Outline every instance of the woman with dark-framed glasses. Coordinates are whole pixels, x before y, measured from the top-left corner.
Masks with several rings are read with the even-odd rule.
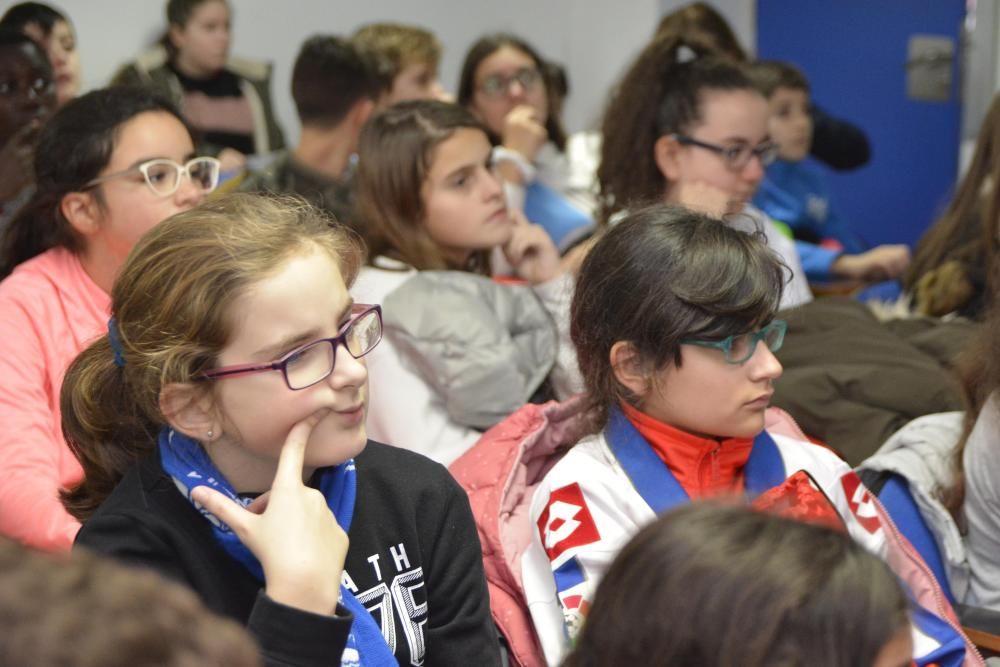
[[[550,77],[551,67],[531,45],[516,35],[500,33],[481,37],[468,50],[461,71],[456,102],[470,110],[485,127],[495,148],[494,156],[510,207],[522,211],[530,221],[543,227],[561,252],[565,252],[593,232],[593,213],[592,174],[575,174],[567,152],[567,138]]]
[[[1,533],[35,547],[51,550],[68,550],[80,524],[59,504],[59,492],[80,481],[82,470],[61,436],[59,391],[66,368],[83,347],[105,329],[112,283],[136,240],[163,219],[194,206],[217,184],[219,164],[212,158],[195,158],[191,135],[173,107],[146,91],[128,89],[99,90],[70,101],[43,127],[35,154],[35,194],[5,230],[0,243],[0,366],[0,528]]]
[[[106,332],[81,353],[67,372],[62,394],[65,436],[84,467],[84,480],[63,497],[69,510],[84,523],[75,544],[158,571],[191,587],[212,610],[248,625],[267,665],[497,665],[500,652],[490,616],[478,538],[466,495],[443,467],[415,453],[368,440],[366,427],[369,393],[366,357],[382,340],[381,308],[354,302],[348,290],[362,262],[362,250],[354,235],[302,201],[239,194],[217,199],[162,223],[139,242],[116,280]]]
[[[787,229],[751,203],[769,164],[773,163],[780,151],[768,103],[746,66],[725,58],[699,35],[680,35],[669,32],[654,39],[640,53],[621,80],[604,114],[601,164],[598,168],[600,219],[607,222],[640,202],[662,200],[720,214],[738,215],[754,220],[786,263],[792,274],[782,307],[798,306],[811,300],[809,275],[819,282],[844,283],[845,288],[886,276],[884,251],[859,253],[831,252],[815,244],[793,241]]]
[[[763,231],[788,268],[790,279],[784,293],[782,307],[798,306],[813,299],[796,245],[772,220],[751,205],[751,199],[763,177],[765,166],[774,160],[778,150],[768,133],[768,103],[755,89],[742,65],[721,57],[698,38],[672,34],[654,39],[639,53],[618,84],[606,108],[602,126],[601,160],[596,174],[599,185],[599,218],[603,224],[612,223],[630,209],[652,200],[679,204],[720,216]]]

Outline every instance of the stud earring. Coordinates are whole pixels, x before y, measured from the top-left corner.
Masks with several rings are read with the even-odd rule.
[[[212,439],[213,437],[213,432],[211,429],[207,431],[206,435],[208,439]]]

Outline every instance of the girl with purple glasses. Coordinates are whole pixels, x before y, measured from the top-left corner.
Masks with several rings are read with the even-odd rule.
[[[301,201],[233,194],[174,217],[150,232],[133,251],[113,289],[107,331],[80,355],[68,370],[61,397],[66,438],[85,469],[84,480],[63,497],[67,507],[84,524],[75,543],[128,562],[150,567],[191,587],[212,610],[246,624],[259,642],[266,665],[493,665],[499,663],[499,647],[490,617],[479,544],[466,496],[444,468],[418,455],[368,440],[365,419],[370,398],[366,357],[381,341],[382,327],[379,307],[355,303],[348,291],[361,262],[362,250],[352,235]]]

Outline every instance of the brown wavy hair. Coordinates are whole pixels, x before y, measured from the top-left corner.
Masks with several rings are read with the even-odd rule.
[[[746,52],[740,44],[732,28],[723,16],[706,2],[697,1],[679,8],[663,17],[656,30],[655,37],[661,37],[669,35],[678,35],[689,36],[697,34],[714,50],[734,60],[744,62],[748,60]]]
[[[157,434],[166,423],[159,406],[160,391],[166,384],[192,382],[216,364],[217,357],[230,339],[235,325],[229,306],[256,283],[280,268],[290,257],[309,249],[319,249],[337,261],[346,284],[352,284],[362,260],[362,248],[352,233],[300,199],[232,193],[170,218],[146,234],[134,248],[112,290],[112,309],[124,364],[118,367],[108,334],[101,337],[81,353],[68,369],[61,391],[62,429],[70,448],[83,465],[84,479],[79,485],[63,494],[63,503],[72,515],[84,522],[106,498],[131,464],[153,450]]]
[[[986,293],[985,305],[988,307],[995,286],[989,271],[997,254],[998,236],[1000,232],[1000,119],[1000,94],[996,94],[981,125],[972,159],[947,209],[919,240],[909,267],[902,281],[906,290],[912,290],[921,277],[953,259],[963,260],[970,265],[980,267],[984,272]]]

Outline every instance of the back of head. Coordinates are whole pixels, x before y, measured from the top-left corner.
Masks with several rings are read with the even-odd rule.
[[[60,21],[68,21],[65,15],[49,5],[35,2],[22,2],[11,6],[0,18],[0,28],[7,28],[18,31],[23,31],[27,27],[33,25],[38,27],[43,35],[47,37],[56,23]]]
[[[390,81],[380,74],[374,59],[357,48],[350,40],[330,35],[317,35],[308,39],[303,43],[295,62],[292,75],[292,93],[301,124],[329,128],[337,126],[358,102],[368,100],[374,103],[386,92]]]
[[[136,116],[145,112],[163,112],[171,114],[183,122],[175,108],[167,101],[144,89],[123,87],[113,87],[90,92],[65,104],[43,127],[36,148],[34,164],[35,174],[35,191],[32,198],[6,228],[0,242],[0,278],[5,277],[19,264],[53,247],[64,247],[75,252],[82,250],[82,241],[61,212],[61,202],[64,194],[83,190],[109,163],[122,126]]]
[[[546,121],[545,128],[549,139],[559,150],[565,150],[567,138],[560,115],[552,105],[552,101],[559,93],[553,94],[553,80],[549,75],[549,64],[533,46],[516,35],[508,33],[494,33],[482,37],[472,44],[467,52],[461,69],[457,97],[458,104],[467,107],[471,107],[476,88],[476,73],[481,63],[501,48],[508,47],[521,51],[533,61],[545,84],[549,103],[549,111]],[[499,143],[499,138],[487,132],[494,144]]]
[[[441,44],[433,33],[417,26],[397,23],[371,23],[360,27],[355,33],[352,39],[359,48],[373,56],[377,61],[381,75],[390,81],[407,66],[413,64],[427,64],[435,71],[438,67],[441,55]]]
[[[643,365],[654,371],[680,362],[680,339],[687,337],[716,339],[753,330],[772,319],[780,304],[786,270],[780,259],[767,246],[762,234],[750,234],[731,228],[726,222],[676,206],[657,204],[633,212],[609,229],[589,252],[581,268],[572,301],[570,331],[595,419],[594,430],[604,428],[609,407],[623,400],[635,403],[633,395],[616,380],[610,361],[611,348],[617,341],[628,341],[635,347]]]
[[[477,119],[465,108],[451,103],[429,100],[416,100],[398,103],[382,111],[370,120],[362,132],[359,144],[359,165],[357,185],[358,218],[364,231],[372,259],[380,255],[392,256],[420,270],[459,268],[451,265],[438,246],[427,233],[424,224],[426,213],[422,195],[422,188],[431,167],[437,146],[453,135],[456,130],[466,128],[486,132]]]
[[[793,65],[780,61],[758,61],[748,65],[747,72],[756,89],[765,97],[769,98],[780,88],[799,90],[809,93],[810,89],[808,81],[803,72]]]
[[[601,159],[597,174],[600,189],[598,218],[605,222],[614,214],[643,201],[662,198],[666,184],[654,158],[654,145],[661,136],[687,132],[701,117],[702,98],[705,91],[753,90],[753,86],[743,67],[734,61],[719,57],[709,44],[692,37],[669,34],[655,39],[644,48],[622,78],[609,100],[603,117]]]
[[[807,665],[821,667],[854,667],[873,664],[881,648],[908,623],[908,601],[887,566],[843,533],[737,507],[692,502],[667,514],[640,531],[620,552],[600,584],[582,632],[564,667],[610,667],[647,664],[651,655],[661,664],[761,667],[768,665]]]
[[[232,193],[170,218],[146,234],[134,248],[112,290],[112,309],[121,357],[118,364],[108,336],[100,338],[79,355],[69,368],[60,393],[64,436],[84,468],[85,478],[79,486],[64,495],[64,505],[81,520],[87,518],[113,489],[126,468],[151,450],[157,434],[166,423],[159,406],[160,391],[166,384],[196,382],[204,371],[212,369],[237,324],[230,316],[229,306],[257,282],[276,271],[298,251],[316,249],[326,252],[338,263],[345,282],[349,287],[360,265],[362,250],[352,234],[300,199]],[[212,391],[211,383],[204,384],[206,392]]]
[[[720,13],[707,3],[699,1],[682,7],[664,16],[658,26],[654,38],[669,36],[697,36],[714,50],[737,61],[745,61],[747,57],[730,25]]]
[[[0,661],[5,665],[31,665],[35,667],[195,667],[205,665],[229,665],[233,667],[255,667],[261,663],[252,637],[235,622],[215,616],[202,605],[194,593],[149,571],[130,569],[79,550],[62,557],[31,552],[11,542],[0,540],[0,622],[4,629],[0,636]]]

